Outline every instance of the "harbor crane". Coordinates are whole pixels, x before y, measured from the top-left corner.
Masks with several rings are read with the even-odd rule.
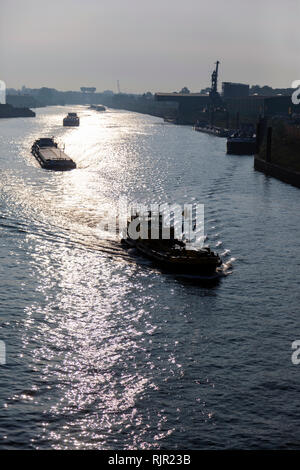
[[[223,102],[220,95],[217,90],[218,84],[218,71],[220,62],[217,60],[215,69],[212,73],[211,78],[211,88],[209,94],[211,100],[211,104],[213,108],[223,108],[224,106]]]

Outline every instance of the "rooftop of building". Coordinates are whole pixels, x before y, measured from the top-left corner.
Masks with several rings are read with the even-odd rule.
[[[210,95],[198,93],[183,93],[171,92],[173,93],[165,92],[158,92],[154,94],[157,96],[158,96],[183,97],[207,97]]]

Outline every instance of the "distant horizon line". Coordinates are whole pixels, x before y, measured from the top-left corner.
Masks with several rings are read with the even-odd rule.
[[[39,87],[29,87],[25,85],[21,85],[23,86],[19,88],[12,86],[6,86],[6,90],[15,90],[21,92],[23,88],[30,90],[38,90],[44,88],[55,90],[59,92],[81,92],[80,87],[77,89],[61,89],[53,87],[43,85]],[[125,90],[121,91],[120,94],[130,94],[138,95],[150,92],[153,94],[158,93],[180,93],[180,90],[166,91],[157,91],[159,90],[154,91],[149,89],[142,91],[127,91]],[[281,90],[292,89],[291,85],[286,87],[278,86],[266,85],[268,84],[261,85],[256,83],[252,84],[240,82],[229,82],[232,83],[236,83],[248,85],[250,89],[257,86],[261,88],[268,87],[274,90]],[[100,91],[95,86],[96,90],[95,93],[100,93],[111,92],[114,94],[118,94],[119,92],[108,88],[104,89]],[[203,87],[198,91],[193,91],[189,89],[190,93],[199,93],[203,90],[211,88],[208,85],[207,87]],[[224,83],[229,81],[223,81],[220,83]],[[185,84],[181,89],[186,86]],[[93,87],[92,85],[88,88]]]

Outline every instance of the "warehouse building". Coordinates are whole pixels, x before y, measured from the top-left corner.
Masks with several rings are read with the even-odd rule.
[[[223,82],[222,85],[222,96],[224,99],[229,98],[245,97],[249,96],[249,85],[247,84],[236,83],[230,82]]]

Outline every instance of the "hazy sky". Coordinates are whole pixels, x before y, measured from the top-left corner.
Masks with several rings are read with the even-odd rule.
[[[220,81],[231,81],[280,87],[289,87],[292,81],[300,78],[299,44],[300,18],[300,0],[290,0],[108,0],[0,0],[0,78],[6,82],[8,87],[37,87],[46,86],[64,90],[69,89],[77,90],[81,86],[96,86],[99,91],[106,89],[116,90],[117,79],[123,92],[174,91],[186,86],[193,92],[210,85],[210,76],[215,60],[220,59]]]

